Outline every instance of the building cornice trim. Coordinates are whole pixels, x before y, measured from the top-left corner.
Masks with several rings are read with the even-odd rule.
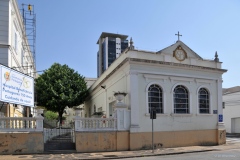
[[[98,85],[91,90],[93,92],[98,88],[112,75],[122,66],[127,62],[131,63],[132,62],[143,63],[154,64],[158,64],[162,65],[178,67],[194,69],[208,70],[211,71],[221,72],[223,73],[228,71],[224,69],[213,68],[209,67],[198,66],[185,64],[169,62],[158,61],[154,60],[150,60],[135,58],[131,58],[127,57],[114,69],[107,75],[102,79],[104,80],[100,81]]]
[[[150,60],[143,59],[133,58],[129,58],[130,60],[128,61],[133,62],[147,63],[152,64],[159,64],[171,66],[180,67],[191,68],[195,69],[210,70],[214,71],[227,72],[227,70],[223,69],[222,69],[207,67],[192,65],[179,63],[167,62],[162,61]]]

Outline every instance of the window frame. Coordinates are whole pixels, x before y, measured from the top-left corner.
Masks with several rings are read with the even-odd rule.
[[[161,98],[162,102],[161,101],[162,105],[162,109],[159,110],[162,110],[162,113],[157,113],[157,115],[163,115],[165,112],[165,104],[164,106],[165,100],[165,93],[164,95],[165,89],[164,90],[163,85],[157,82],[152,82],[148,84],[146,88],[146,115],[150,115],[149,110],[149,88],[153,85],[157,85],[161,90],[161,96],[162,94]]]
[[[212,96],[211,91],[208,86],[204,85],[200,86],[197,90],[197,114],[202,115],[212,115],[212,105],[211,107],[212,101]],[[209,113],[200,113],[199,102],[199,92],[201,88],[202,90],[202,88],[206,89],[206,91],[208,91],[209,106]]]
[[[187,86],[182,84],[176,84],[173,88],[172,92],[173,100],[173,114],[183,114],[187,115],[191,114],[190,101],[191,103],[190,99],[191,101],[190,96],[190,92]],[[188,106],[187,107],[182,109],[184,110],[184,109],[188,111],[189,112],[182,113],[175,111],[177,110],[175,106],[177,104],[175,104],[176,102],[175,97],[176,99],[175,94],[175,90],[178,86],[179,88],[179,86],[184,88],[187,93],[187,100],[186,98],[187,102],[184,104]],[[184,100],[183,98],[182,100]]]

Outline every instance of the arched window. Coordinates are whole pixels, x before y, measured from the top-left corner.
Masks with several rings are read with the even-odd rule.
[[[155,109],[156,111],[156,113],[163,113],[163,103],[162,90],[158,85],[154,84],[152,85],[148,88],[148,101],[149,113],[151,113],[151,109]]]
[[[209,93],[205,88],[201,88],[198,93],[199,109],[199,113],[204,113],[202,114],[209,113],[210,113],[209,100]]]
[[[174,113],[186,114],[189,113],[189,100],[188,91],[184,86],[180,85],[179,85],[175,87],[174,92]]]

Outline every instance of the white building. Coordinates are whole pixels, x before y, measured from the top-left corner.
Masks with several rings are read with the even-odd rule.
[[[97,80],[90,88],[91,95],[85,104],[85,110],[89,116],[96,110],[104,110],[108,118],[113,114],[115,101],[114,92],[123,92],[127,94],[123,102],[127,105],[131,115],[129,132],[130,150],[141,149],[151,146],[151,142],[150,137],[152,129],[151,125],[150,114],[151,107],[156,109],[157,113],[157,118],[154,122],[154,129],[156,141],[163,147],[220,144],[225,143],[225,131],[222,119],[222,74],[228,70],[221,69],[221,64],[216,53],[214,60],[208,60],[204,59],[179,40],[174,44],[157,52],[153,52],[134,49],[131,40],[130,47],[121,54]]]
[[[223,89],[223,111],[224,119],[223,119],[225,124],[226,130],[226,132],[231,133],[240,133],[240,86],[236,86],[231,88]]]
[[[17,2],[16,0],[1,0],[0,3],[0,63],[28,75],[33,77],[36,71],[35,64],[34,56],[31,48],[35,46],[30,45],[25,30],[24,20],[22,16],[23,13],[20,13]],[[0,112],[4,112],[6,116],[11,117],[15,116],[20,116],[23,111],[23,107],[19,105],[14,105],[10,104],[2,103],[0,105]],[[27,6],[25,12],[24,11],[25,16],[35,16],[33,13],[29,14],[30,10],[29,11]],[[19,110],[19,115],[17,111],[16,113],[14,109]],[[32,5],[29,9],[31,9]]]

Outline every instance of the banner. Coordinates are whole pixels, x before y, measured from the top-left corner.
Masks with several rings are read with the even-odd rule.
[[[1,65],[0,66],[0,83],[1,87],[0,94],[0,101],[7,102],[15,104],[18,104],[26,106],[34,107],[34,81],[33,77],[31,77],[20,72],[14,70],[5,66]]]

